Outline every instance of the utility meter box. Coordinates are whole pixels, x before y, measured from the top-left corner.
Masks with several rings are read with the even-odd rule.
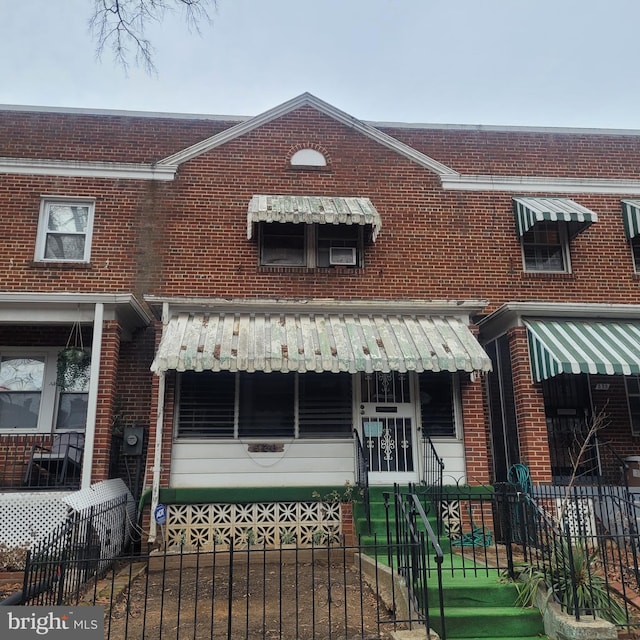
[[[143,450],[144,432],[144,428],[140,426],[125,426],[123,433],[123,454],[129,456],[138,456],[142,455]]]

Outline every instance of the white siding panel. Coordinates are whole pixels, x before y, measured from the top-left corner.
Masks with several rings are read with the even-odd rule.
[[[217,487],[284,486],[308,486],[341,485],[348,481],[354,483],[354,453],[352,441],[306,442],[284,443],[284,452],[272,453],[249,453],[247,443],[200,442],[177,442],[173,446],[170,482],[172,487]]]

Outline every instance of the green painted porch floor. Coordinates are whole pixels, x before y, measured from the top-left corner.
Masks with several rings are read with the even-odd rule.
[[[514,584],[502,580],[497,570],[478,565],[478,573],[474,572],[474,565],[468,556],[463,560],[459,553],[452,553],[448,539],[440,541],[445,555],[443,566],[443,590],[447,638],[458,640],[503,640],[508,639],[529,640],[545,638],[542,617],[538,609],[523,609],[513,605],[517,594]],[[393,489],[376,487],[371,493],[371,535],[362,533],[361,544],[372,543],[375,535],[378,545],[386,539],[386,519],[382,492]],[[430,609],[435,614],[438,610],[438,586],[429,586],[428,593]],[[354,512],[357,530],[365,532],[366,520],[357,507]],[[432,627],[439,633],[439,628],[434,616]],[[479,560],[483,557],[482,549],[478,549]],[[385,558],[377,559],[385,564]]]

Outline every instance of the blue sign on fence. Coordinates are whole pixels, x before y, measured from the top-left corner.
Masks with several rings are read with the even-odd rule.
[[[167,516],[166,507],[162,504],[158,504],[154,511],[154,515],[156,523],[163,526],[166,522]]]

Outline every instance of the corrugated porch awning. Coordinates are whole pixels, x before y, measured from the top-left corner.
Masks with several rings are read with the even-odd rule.
[[[533,380],[538,382],[563,373],[576,374],[584,373],[614,375],[631,375],[640,373],[640,322],[626,321],[578,321],[524,320],[528,331],[530,357]]]
[[[287,223],[367,225],[371,226],[372,241],[376,239],[381,227],[381,217],[369,198],[361,197],[335,197],[276,195],[254,195],[249,202],[247,221],[247,238],[252,238],[254,223],[262,222],[273,223]]]
[[[513,198],[513,205],[518,235],[521,237],[538,222],[548,221],[553,222],[567,222],[569,227],[569,235],[572,237],[584,230],[593,222],[597,222],[598,218],[596,213],[568,198]]]
[[[155,373],[168,370],[187,371],[339,372],[442,371],[491,371],[491,361],[465,323],[457,317],[442,316],[360,315],[355,314],[241,313],[182,313],[171,318],[164,328],[160,344],[151,368]]]
[[[623,220],[625,232],[628,239],[631,239],[640,234],[640,201],[636,200],[622,200]]]

